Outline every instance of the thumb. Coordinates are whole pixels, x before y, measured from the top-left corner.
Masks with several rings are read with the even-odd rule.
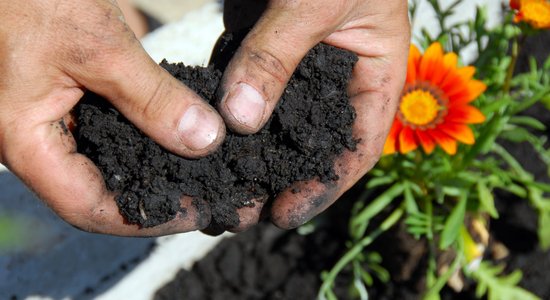
[[[147,135],[169,151],[183,156],[192,158],[204,156],[213,151],[223,140],[225,133],[225,126],[222,119],[215,110],[195,93],[173,77],[148,56],[137,40],[133,39],[129,46],[116,49],[107,56],[93,59],[93,62],[84,62],[83,67],[77,66],[72,75],[77,81],[88,89],[108,99],[122,114]]]
[[[268,8],[251,31],[244,40],[225,71],[221,87],[223,95],[218,108],[229,127],[238,133],[249,134],[257,132],[268,120],[292,74],[301,60],[312,47],[324,39],[334,28],[338,22],[332,9],[321,1],[270,1]]]

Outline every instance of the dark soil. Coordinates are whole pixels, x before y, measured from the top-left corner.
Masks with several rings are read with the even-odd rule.
[[[315,299],[320,285],[320,273],[333,265],[339,257],[345,242],[346,215],[350,212],[349,201],[340,201],[326,213],[340,218],[323,218],[315,220],[331,221],[319,225],[320,229],[309,235],[300,235],[295,230],[287,231],[281,230],[270,224],[264,223],[234,237],[224,240],[204,258],[196,263],[191,271],[181,270],[174,280],[157,292],[155,300],[172,299],[201,300],[208,299],[216,300],[281,299]]]
[[[212,227],[222,229],[235,227],[239,221],[236,209],[253,204],[252,199],[268,201],[296,181],[318,178],[322,183],[338,180],[333,168],[334,158],[346,149],[354,150],[356,145],[351,128],[355,118],[355,112],[346,93],[346,87],[357,57],[349,52],[325,45],[317,45],[302,61],[289,83],[278,106],[267,124],[259,133],[247,137],[228,132],[225,142],[218,151],[208,157],[196,160],[185,159],[169,153],[144,135],[106,101],[95,95],[88,95],[76,110],[78,128],[75,134],[79,152],[88,156],[101,170],[109,190],[117,192],[116,202],[129,222],[148,227],[170,221],[180,209],[179,204],[180,198],[185,195],[209,201],[212,212]],[[214,52],[215,66],[204,68],[162,62],[162,66],[174,76],[216,107],[216,95],[223,69],[238,43],[234,39],[226,37],[220,45],[221,52]]]

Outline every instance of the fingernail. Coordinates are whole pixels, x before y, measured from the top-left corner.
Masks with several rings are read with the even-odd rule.
[[[244,83],[239,83],[232,89],[227,98],[225,104],[232,116],[240,123],[245,126],[256,129],[260,127],[265,111],[266,103],[261,94],[256,89],[249,85]]]
[[[220,121],[215,112],[196,104],[189,107],[181,119],[178,128],[181,140],[189,150],[201,150],[206,148],[212,144],[217,139],[220,128]]]

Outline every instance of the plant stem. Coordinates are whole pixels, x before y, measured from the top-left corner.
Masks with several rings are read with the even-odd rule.
[[[428,254],[429,256],[428,261],[428,265],[426,279],[426,286],[429,291],[435,282],[436,261],[435,256],[435,250],[433,228],[433,205],[431,197],[425,197],[426,201],[426,214],[428,217],[428,231],[426,235],[426,238],[428,242]]]
[[[381,234],[389,229],[399,221],[403,215],[405,211],[403,207],[399,207],[392,212],[381,224],[380,226],[369,235],[365,237],[358,242],[337,262],[324,279],[317,298],[320,299],[325,299],[324,295],[331,289],[335,279],[345,266],[349,264],[364,248],[370,244]]]
[[[522,48],[525,41],[526,36],[522,35],[518,37],[515,37],[512,44],[511,55],[511,61],[508,67],[506,76],[503,88],[503,93],[508,94],[511,89],[511,84],[517,64],[518,58]]]

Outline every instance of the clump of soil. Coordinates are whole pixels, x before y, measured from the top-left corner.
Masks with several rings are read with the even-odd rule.
[[[355,112],[346,93],[346,87],[357,59],[355,54],[326,45],[320,44],[310,51],[298,67],[267,125],[257,134],[244,136],[228,132],[226,139],[219,150],[206,158],[191,160],[173,155],[145,136],[106,101],[95,95],[89,95],[79,105],[76,112],[78,126],[75,134],[79,152],[89,157],[101,170],[109,190],[117,192],[116,200],[121,212],[129,222],[149,227],[172,220],[180,209],[178,200],[184,195],[206,200],[210,203],[212,214],[211,227],[225,229],[238,225],[237,209],[245,206],[254,205],[251,199],[260,199],[268,201],[296,181],[318,178],[323,182],[338,180],[333,168],[334,159],[346,149],[354,150],[357,142],[353,137],[351,127],[355,118]],[[162,66],[174,76],[215,106],[223,69],[228,60],[227,51],[213,54],[222,58],[225,62],[204,68],[162,62]],[[222,49],[236,49],[234,41],[225,38]]]

